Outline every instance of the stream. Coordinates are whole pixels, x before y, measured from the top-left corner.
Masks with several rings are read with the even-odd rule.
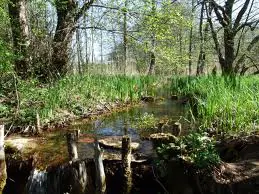
[[[33,166],[36,168],[28,173],[24,172],[22,179],[19,170],[9,170],[9,174],[5,194],[13,193],[13,187],[20,188],[19,191],[15,189],[15,194],[23,193],[25,181],[27,182],[26,193],[36,194],[55,193],[61,193],[70,189],[64,187],[63,183],[67,181],[71,182],[71,179],[77,171],[77,178],[82,177],[78,181],[85,184],[84,186],[75,186],[79,188],[86,188],[92,180],[87,179],[87,174],[92,173],[91,169],[93,165],[89,160],[93,159],[94,155],[94,149],[93,144],[94,138],[96,135],[103,150],[103,156],[105,168],[113,169],[117,165],[116,161],[120,162],[121,158],[121,153],[120,148],[122,136],[126,134],[130,136],[134,145],[132,157],[132,162],[144,162],[153,157],[155,153],[152,143],[147,137],[152,133],[161,132],[170,132],[170,128],[161,129],[155,126],[162,120],[169,120],[174,123],[178,121],[182,123],[182,131],[181,135],[186,133],[189,126],[185,119],[189,109],[176,101],[167,100],[151,103],[145,103],[103,116],[98,117],[96,120],[89,121],[79,120],[72,123],[68,128],[60,130],[55,130],[55,132],[45,132],[43,136],[38,138],[14,136],[10,137],[6,140],[7,144],[11,144],[22,152],[25,158],[28,157],[33,158]],[[69,163],[65,134],[69,131],[75,130],[80,130],[80,134],[77,146],[79,158],[78,162],[73,163]],[[80,191],[78,190],[71,193],[84,193],[87,191]],[[140,172],[134,174],[142,174],[143,169],[139,168]],[[114,161],[112,167],[107,161]],[[114,178],[111,175],[108,181]],[[151,175],[142,175],[146,177]]]

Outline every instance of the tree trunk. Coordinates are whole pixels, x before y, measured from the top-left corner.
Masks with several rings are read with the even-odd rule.
[[[205,65],[206,55],[204,48],[205,43],[206,44],[208,37],[209,26],[209,22],[207,21],[203,30],[204,9],[204,6],[205,2],[202,3],[202,4],[200,16],[199,32],[200,36],[200,50],[198,60],[197,66],[197,70],[196,75],[199,75],[204,74],[204,69]]]
[[[233,31],[231,29],[227,28],[225,28],[224,31],[224,39],[225,55],[225,59],[224,63],[221,63],[222,73],[224,75],[233,75],[234,73],[234,68],[233,66],[235,58],[235,54],[234,39]]]
[[[83,62],[82,57],[81,46],[81,42],[80,38],[81,40],[80,33],[81,33],[79,29],[77,29],[76,32],[76,38],[77,52],[77,56],[78,72],[80,74],[82,74],[82,66]]]
[[[28,23],[26,9],[27,11],[27,1],[25,0],[10,0],[8,7],[8,8],[10,19],[12,34],[13,42],[14,54],[17,56],[15,60],[15,70],[18,75],[19,76],[24,79],[28,77],[29,75],[29,60],[28,49],[30,44],[29,31],[29,27]]]
[[[128,39],[127,34],[127,12],[128,0],[125,0],[124,9],[125,9],[123,15],[123,50],[124,50],[123,54],[124,70],[124,74],[126,74],[127,68],[127,43],[128,45],[127,41],[128,43],[127,37]]]
[[[150,59],[149,67],[148,71],[148,75],[150,75],[154,74],[156,59],[155,53],[156,41],[156,35],[154,29],[152,29],[151,44]],[[154,18],[156,14],[156,1],[154,0],[152,0],[152,6],[151,4],[152,8],[151,6],[152,10],[152,14]]]
[[[58,17],[57,26],[53,42],[53,46],[52,65],[52,72],[54,77],[64,76],[67,73],[68,69],[69,55],[68,50],[70,43],[71,43],[73,34],[75,30],[73,26],[75,24],[74,20],[70,15],[71,9],[70,11],[60,8],[58,8],[58,6],[62,7],[61,5],[57,5],[57,15]]]
[[[192,70],[192,55],[193,39],[193,33],[194,15],[195,9],[194,4],[194,0],[192,0],[192,6],[191,21],[191,25],[189,37],[189,52],[188,56],[189,60],[189,76],[191,76]]]
[[[5,158],[4,143],[4,125],[0,125],[0,194],[1,194],[5,186],[7,177],[6,168]]]
[[[85,62],[84,67],[85,65],[84,69],[88,74],[88,62],[89,64],[88,55],[88,36],[87,29],[84,30],[85,45]],[[87,20],[85,14],[84,16],[84,23],[85,27],[84,25],[85,28],[87,24]]]
[[[70,44],[72,40],[73,33],[74,33],[76,29],[75,25],[85,11],[89,9],[90,5],[94,2],[94,0],[90,0],[85,2],[81,8],[78,8],[78,3],[74,0],[65,1],[61,0],[56,0],[55,3],[56,8],[57,12],[57,25],[53,42],[52,66],[50,69],[52,70],[53,76],[57,78],[58,77],[63,76],[67,73],[68,69],[69,57],[69,52],[68,52]]]
[[[150,62],[148,71],[148,75],[150,75],[154,74],[155,66],[155,59],[156,61],[155,52],[155,38],[152,37],[152,42],[151,40],[152,44],[152,48],[150,54]]]

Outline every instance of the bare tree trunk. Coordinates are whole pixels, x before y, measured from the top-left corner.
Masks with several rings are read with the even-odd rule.
[[[117,46],[115,33],[112,33],[114,46],[115,50],[114,48],[114,56],[113,57],[115,61],[116,71],[120,70],[119,61],[119,59],[117,51]]]
[[[56,31],[53,42],[53,46],[52,65],[52,72],[54,77],[64,76],[67,73],[68,69],[69,56],[68,49],[72,40],[72,37],[75,30],[74,26],[75,22],[73,17],[71,17],[70,12],[72,12],[72,10],[65,9],[62,7],[67,7],[63,5],[57,5],[57,14],[58,18]]]
[[[17,56],[15,62],[15,70],[18,75],[22,78],[27,78],[29,75],[29,60],[30,58],[28,54],[28,49],[30,44],[29,27],[28,23],[26,9],[27,11],[27,1],[25,0],[10,0],[8,7],[11,24],[14,52],[16,56]]]
[[[125,9],[123,15],[123,52],[124,50],[123,54],[124,70],[124,74],[126,74],[127,68],[127,40],[128,42],[127,37],[127,14],[128,0],[125,0],[124,9]]]
[[[6,166],[5,159],[4,142],[4,125],[0,125],[0,192],[1,194],[5,186],[7,177]]]
[[[101,37],[100,35],[101,40],[99,41],[101,41],[100,45],[101,59],[101,64],[103,64],[104,63],[103,58],[103,32],[101,29]]]
[[[156,41],[156,35],[154,31],[154,28],[152,33],[151,40],[151,45],[150,58],[150,62],[148,72],[149,76],[150,75],[154,74],[156,59],[155,53]],[[155,16],[156,12],[156,4],[155,0],[152,0],[152,15]]]
[[[204,29],[203,28],[204,11],[204,7],[205,3],[203,0],[202,4],[200,16],[199,32],[200,36],[200,50],[198,60],[197,66],[197,70],[196,75],[199,75],[204,74],[204,69],[205,65],[206,55],[204,48],[205,43],[206,44],[208,37],[209,24],[208,21],[206,23]]]
[[[206,5],[208,20],[211,29],[212,35],[215,45],[222,71],[222,75],[227,76],[231,76],[235,75],[236,71],[234,65],[235,60],[237,57],[235,50],[239,51],[239,48],[235,49],[235,40],[238,33],[244,28],[258,25],[259,20],[252,20],[248,21],[249,16],[251,12],[251,9],[255,1],[246,0],[238,7],[241,9],[232,10],[234,6],[237,1],[231,0],[226,0],[224,6],[219,5],[216,0],[207,0]],[[212,10],[214,10],[217,20],[223,28],[224,32],[223,36],[224,42],[223,46],[224,50],[224,57],[222,53],[216,31],[214,28],[215,25],[213,23],[211,17]],[[232,15],[236,15],[235,19],[233,19]],[[238,10],[238,14],[234,11]],[[250,10],[248,8],[250,4]],[[248,9],[248,14],[247,12]]]
[[[195,9],[194,4],[194,0],[192,0],[192,9],[191,22],[192,22],[190,30],[189,39],[189,55],[188,53],[189,57],[188,55],[189,61],[189,76],[191,75],[192,71],[192,55],[193,39],[193,33],[194,13]]]
[[[91,28],[91,62],[93,65],[94,61],[94,30],[95,29]],[[93,8],[92,6],[91,13],[91,25],[93,26],[94,25],[93,22]]]
[[[83,64],[82,59],[81,46],[80,35],[80,31],[78,28],[76,31],[76,37],[77,51],[77,55],[78,71],[80,75],[82,72],[82,62]]]
[[[87,29],[84,30],[84,34],[85,38],[84,36],[85,40],[85,68],[88,73],[88,62],[89,64],[88,56],[88,36]],[[85,27],[84,25],[85,28],[87,24],[87,20],[85,14],[84,16],[84,23]]]
[[[64,76],[67,72],[68,71],[69,55],[68,51],[70,44],[72,40],[73,33],[74,33],[76,29],[75,25],[78,21],[84,12],[89,9],[94,0],[90,0],[85,2],[81,8],[78,8],[78,5],[76,1],[72,0],[68,1],[56,0],[55,3],[56,8],[57,12],[57,25],[53,42],[52,69],[51,67],[52,71],[54,77]]]

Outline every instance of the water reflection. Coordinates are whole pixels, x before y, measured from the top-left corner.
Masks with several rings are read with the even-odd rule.
[[[102,118],[102,124],[95,131],[92,123],[78,123],[72,126],[73,129],[80,129],[83,134],[95,133],[99,136],[121,136],[125,134],[125,127],[126,129],[126,133],[132,135],[130,136],[135,137],[139,135],[139,131],[134,128],[133,124],[137,119],[142,117],[146,115],[152,114],[155,118],[161,119],[166,117],[174,121],[178,121],[182,117],[186,116],[187,112],[187,108],[180,104],[176,102],[169,100],[165,100],[167,101],[162,101],[158,103],[144,103],[141,105],[136,107],[130,108],[120,112],[116,112]],[[184,122],[183,124],[183,128],[187,127],[188,123]],[[154,131],[150,131],[151,134]]]

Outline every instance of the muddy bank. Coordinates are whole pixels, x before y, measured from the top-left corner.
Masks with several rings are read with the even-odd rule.
[[[155,164],[156,158],[150,158],[149,160],[138,162],[132,162],[133,178],[133,189],[131,193],[155,194],[160,193],[185,194],[255,194],[259,192],[259,159],[258,155],[259,141],[259,136],[248,137],[233,139],[234,138],[226,139],[217,145],[222,161],[219,165],[205,169],[200,169],[196,168],[191,164],[184,161],[174,159],[169,161],[164,167],[167,173],[163,174],[161,167]],[[15,157],[7,157],[7,169],[8,177],[7,184],[4,194],[23,193],[24,189],[30,185],[32,190],[35,194],[40,193],[74,193],[78,194],[83,193],[94,193],[95,189],[95,165],[93,159],[86,159],[74,162],[70,162],[50,167],[43,171],[33,171],[34,162],[33,158],[27,159]],[[120,160],[104,160],[104,164],[106,177],[107,189],[107,194],[122,193],[122,165]],[[41,180],[44,187],[40,192],[33,190],[33,188],[42,188],[34,182],[36,180]],[[225,150],[235,150],[235,157],[230,158],[230,154]],[[32,185],[32,177],[35,179]]]
[[[138,105],[143,101],[128,101],[124,102],[120,101],[116,101],[114,102],[108,102],[100,103],[92,107],[76,107],[75,110],[77,112],[70,111],[63,109],[58,110],[55,114],[55,118],[51,120],[41,120],[39,121],[41,125],[40,128],[44,131],[53,131],[57,129],[61,129],[66,127],[70,125],[73,121],[81,120],[90,121],[95,119],[100,116],[108,115],[114,112],[119,112]],[[37,119],[35,116],[35,121],[30,121],[30,124],[24,123],[21,121],[16,120],[12,121],[12,118],[0,118],[0,122],[1,121],[5,123],[7,129],[9,129],[9,133],[20,133],[31,136],[32,135],[38,135],[39,133],[37,127]],[[23,120],[26,118],[22,118]]]
[[[192,176],[192,180],[196,185],[196,189],[198,193],[227,194],[255,194],[259,193],[259,135],[251,135],[253,136],[235,137],[230,137],[221,141],[217,146],[222,162],[217,166],[212,167],[208,169],[198,170],[190,169],[189,171]]]
[[[49,168],[45,171],[41,171],[33,170],[33,164],[32,160],[16,162],[12,160],[7,161],[8,166],[7,170],[8,174],[8,181],[3,194],[21,194],[27,191],[26,193],[41,194],[53,193],[57,194],[70,193],[70,194],[91,193],[95,193],[95,165],[92,159],[87,159],[79,161],[67,163],[59,166]],[[141,163],[135,162],[132,163],[133,177],[133,187],[132,193],[154,194],[163,193],[163,189],[157,181],[153,171],[152,162],[142,162]],[[120,161],[116,160],[104,160],[105,173],[106,175],[107,193],[111,194],[118,193],[122,193],[122,165]]]

